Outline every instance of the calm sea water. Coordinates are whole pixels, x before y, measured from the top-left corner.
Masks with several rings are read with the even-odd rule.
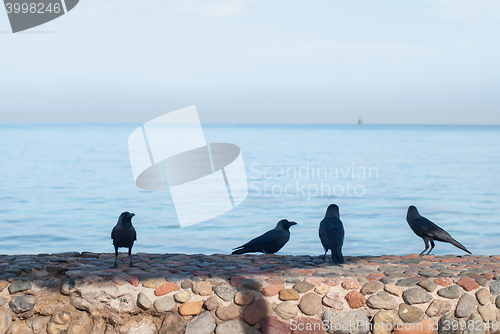
[[[303,254],[318,255],[322,253],[317,231],[318,225],[330,203],[339,204],[346,232],[344,255],[370,255],[419,253],[423,248],[423,243],[409,228],[405,220],[406,209],[411,204],[416,205],[420,212],[442,227],[475,254],[500,254],[500,127],[468,126],[230,125],[203,125],[207,142],[225,142],[237,144],[241,148],[247,171],[249,190],[249,197],[234,210],[204,223],[180,229],[169,191],[159,192],[141,190],[135,186],[131,170],[127,145],[128,136],[140,124],[72,124],[68,125],[34,124],[0,124],[0,253],[9,254],[75,251],[113,252],[110,233],[121,211],[136,212],[133,221],[139,237],[133,252],[224,253],[273,227],[279,219],[285,218],[298,222],[291,228],[292,238],[279,254]],[[437,243],[434,254],[464,254],[461,250],[447,244]]]

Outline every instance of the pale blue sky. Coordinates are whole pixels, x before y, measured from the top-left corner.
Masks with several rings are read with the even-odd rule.
[[[202,122],[298,123],[355,123],[360,113],[366,123],[483,124],[500,124],[500,0],[370,1],[296,0],[200,0],[178,1],[156,0],[80,0],[78,6],[62,17],[24,33],[11,34],[6,11],[0,11],[0,121],[50,121],[144,122],[170,111],[195,104]]]

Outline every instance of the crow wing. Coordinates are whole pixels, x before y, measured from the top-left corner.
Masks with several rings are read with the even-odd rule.
[[[337,249],[338,247],[343,245],[344,235],[345,234],[344,230],[343,225],[340,219],[336,218],[324,218],[320,223],[319,234],[321,242],[325,250],[330,249]]]

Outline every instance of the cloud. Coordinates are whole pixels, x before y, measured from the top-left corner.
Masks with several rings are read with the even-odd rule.
[[[168,13],[175,14],[181,14],[196,15],[215,18],[220,17],[231,17],[241,15],[245,10],[248,5],[256,1],[257,0],[213,0],[209,1],[205,0],[178,0],[174,1],[154,0],[156,4],[165,8]]]

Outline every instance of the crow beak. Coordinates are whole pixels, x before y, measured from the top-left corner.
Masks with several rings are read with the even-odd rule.
[[[289,226],[297,225],[297,223],[295,222],[291,222],[290,221]]]
[[[130,213],[130,217],[136,216],[135,215],[135,213]]]

